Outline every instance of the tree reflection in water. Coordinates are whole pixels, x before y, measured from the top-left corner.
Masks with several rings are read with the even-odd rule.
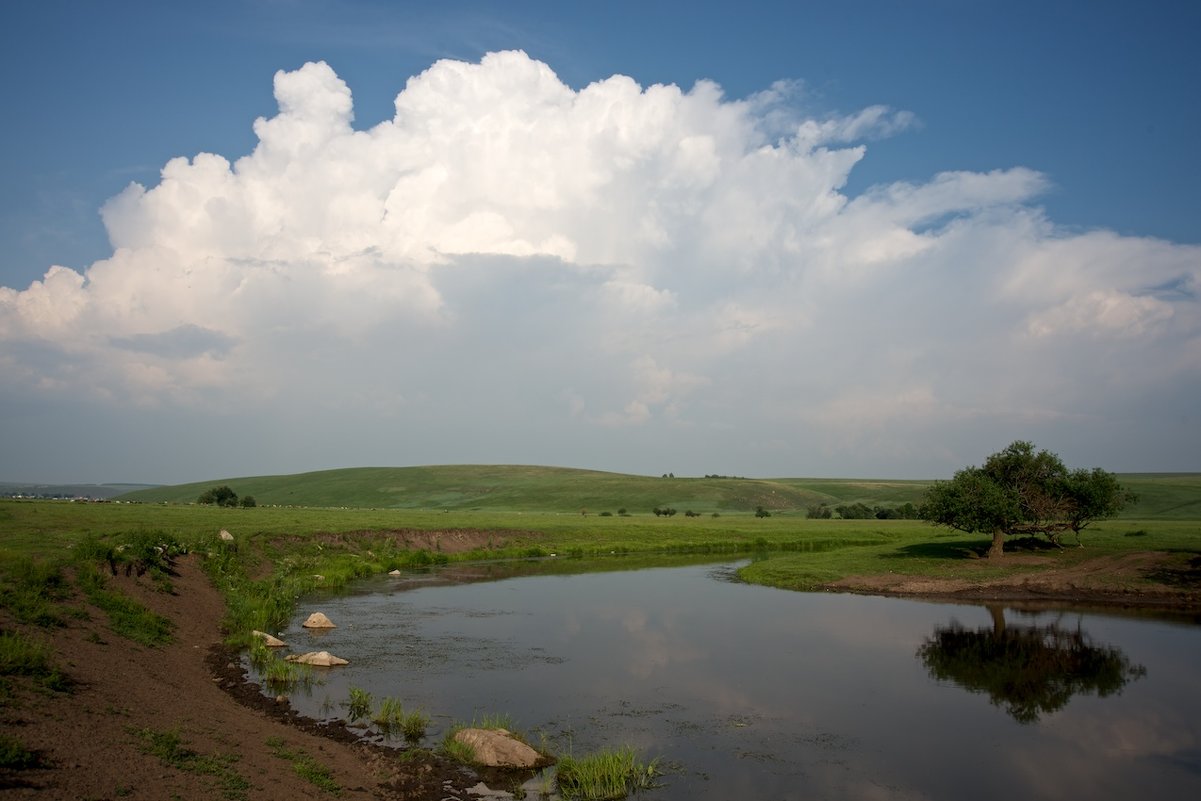
[[[1040,716],[1062,709],[1074,694],[1095,693],[1099,698],[1119,694],[1128,682],[1146,675],[1146,667],[1132,664],[1120,649],[1095,643],[1078,625],[1073,629],[1056,622],[1046,625],[1007,625],[1001,606],[988,606],[994,626],[969,630],[955,622],[937,629],[919,648],[917,654],[935,679],[952,681],[970,692],[987,694],[993,704],[1003,708],[1020,723],[1035,723]]]

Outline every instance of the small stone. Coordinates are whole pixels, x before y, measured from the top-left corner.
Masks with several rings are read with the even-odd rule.
[[[233,541],[234,539],[233,535],[229,531],[222,529],[219,534],[220,539],[223,541]]]

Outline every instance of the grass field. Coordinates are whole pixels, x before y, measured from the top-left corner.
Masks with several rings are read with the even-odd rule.
[[[229,599],[231,634],[279,625],[301,593],[407,565],[462,559],[477,560],[556,555],[560,558],[639,554],[745,553],[756,558],[742,573],[750,581],[793,589],[812,589],[848,576],[888,574],[945,578],[961,575],[970,557],[975,580],[1034,569],[1023,564],[982,564],[975,557],[986,540],[911,520],[808,519],[804,510],[812,503],[861,503],[884,506],[919,502],[927,482],[815,479],[653,478],[550,468],[440,467],[350,470],[227,481],[239,494],[255,494],[263,505],[287,496],[330,505],[316,507],[261,505],[250,509],[164,503],[165,494],[188,501],[215,482],[136,493],[157,503],[92,503],[57,501],[0,501],[0,556],[6,561],[32,557],[50,564],[68,563],[77,543],[87,537],[89,550],[157,539],[176,542],[208,554],[206,568]],[[1119,518],[1094,524],[1084,534],[1088,548],[1062,550],[1058,564],[1149,550],[1179,553],[1184,560],[1201,553],[1201,474],[1146,474],[1121,477],[1141,498]],[[351,499],[391,499],[391,507],[352,508]],[[651,508],[672,504],[682,512],[673,517],[655,517]],[[217,539],[221,529],[234,533],[234,546]],[[755,516],[756,505],[773,510],[770,517]]]

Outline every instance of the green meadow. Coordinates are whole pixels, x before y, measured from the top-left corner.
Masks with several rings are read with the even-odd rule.
[[[557,561],[597,557],[667,554],[744,554],[752,561],[741,573],[747,581],[800,590],[816,589],[848,576],[888,574],[982,579],[1047,568],[1018,560],[979,560],[986,539],[908,519],[809,519],[809,506],[857,503],[883,508],[919,503],[929,482],[846,479],[778,479],[651,477],[552,468],[451,466],[418,468],[366,468],[282,476],[226,479],[130,493],[118,502],[0,501],[0,565],[30,558],[49,564],[67,564],[83,540],[90,554],[125,543],[157,539],[205,553],[204,565],[229,602],[228,630],[236,642],[252,628],[269,629],[284,622],[299,594],[400,567],[463,560],[552,557]],[[1097,522],[1084,531],[1085,548],[1056,551],[1055,566],[1070,566],[1087,559],[1141,551],[1170,552],[1184,566],[1201,554],[1201,474],[1139,474],[1120,477],[1140,498],[1118,518]],[[258,500],[256,508],[226,508],[193,503],[202,492],[221,483]],[[674,516],[656,516],[652,509],[670,506],[678,511]],[[233,543],[218,539],[221,529],[233,533]]]

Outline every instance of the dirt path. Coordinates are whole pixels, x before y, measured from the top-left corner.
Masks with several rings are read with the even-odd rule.
[[[345,729],[319,727],[295,721],[287,709],[261,697],[256,686],[244,684],[241,671],[221,645],[219,625],[224,613],[223,601],[191,557],[178,560],[172,594],[156,591],[149,582],[115,578],[122,589],[176,624],[174,643],[162,648],[145,648],[110,632],[103,612],[89,607],[89,621],[72,620],[66,628],[22,630],[51,644],[75,687],[71,694],[42,692],[17,683],[0,710],[0,727],[40,755],[45,766],[0,775],[0,796],[66,799],[128,799],[206,801],[221,799],[299,799],[335,797],[302,777],[281,751],[304,757],[327,769],[343,800],[469,798],[464,789],[479,779],[454,764],[429,756],[401,763],[393,751],[356,743]],[[155,743],[168,746],[178,743],[174,758],[163,759],[146,751]],[[0,609],[0,623],[8,630],[16,627]]]

